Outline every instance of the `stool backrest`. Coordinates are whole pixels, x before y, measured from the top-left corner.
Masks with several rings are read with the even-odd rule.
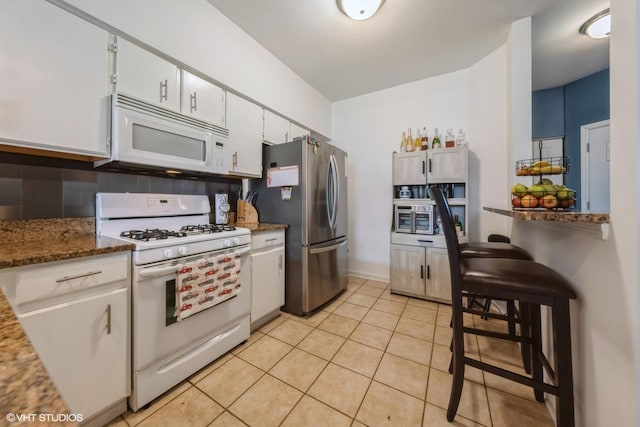
[[[436,209],[440,219],[446,242],[449,261],[451,280],[451,286],[452,308],[462,310],[462,297],[461,274],[460,260],[459,243],[452,214],[449,205],[440,188],[434,185],[429,188],[429,196],[435,203]]]

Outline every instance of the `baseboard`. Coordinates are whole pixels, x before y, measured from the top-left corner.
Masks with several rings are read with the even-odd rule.
[[[355,270],[349,270],[348,273],[350,276],[354,276],[370,280],[373,280],[385,282],[389,283],[389,276],[387,275],[380,275],[372,274],[367,272]]]

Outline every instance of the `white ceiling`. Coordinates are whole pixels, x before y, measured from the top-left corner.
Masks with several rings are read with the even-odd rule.
[[[339,100],[469,67],[505,42],[512,21],[532,15],[533,90],[559,86],[608,67],[609,40],[593,40],[578,33],[578,29],[585,20],[609,6],[607,0],[387,0],[376,15],[366,21],[353,21],[339,11],[334,0],[207,0],[216,8],[331,101]]]

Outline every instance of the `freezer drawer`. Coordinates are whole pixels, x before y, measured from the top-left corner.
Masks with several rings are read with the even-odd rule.
[[[344,238],[332,241],[322,245],[316,245],[308,247],[303,253],[304,260],[308,266],[307,271],[307,277],[302,290],[302,313],[309,313],[334,297],[347,288],[347,240]]]

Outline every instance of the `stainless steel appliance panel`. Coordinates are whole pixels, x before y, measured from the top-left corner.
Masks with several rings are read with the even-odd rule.
[[[302,291],[302,313],[308,313],[319,307],[338,294],[347,287],[348,276],[347,267],[347,242],[346,238],[338,239],[319,245],[308,246],[303,254],[304,258],[304,262],[307,266],[307,282]]]

